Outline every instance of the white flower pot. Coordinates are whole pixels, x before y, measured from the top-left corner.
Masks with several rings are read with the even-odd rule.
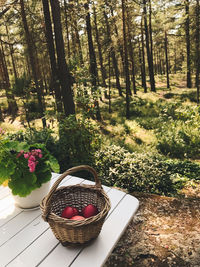
[[[15,201],[15,205],[21,208],[26,209],[31,209],[39,207],[41,200],[48,194],[50,187],[50,181],[46,182],[48,183],[41,184],[43,185],[41,187],[34,190],[27,196],[25,197],[21,197],[17,195],[13,195],[14,201]]]

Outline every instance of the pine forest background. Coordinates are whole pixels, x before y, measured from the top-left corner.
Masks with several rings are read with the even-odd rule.
[[[126,188],[129,192],[138,191],[169,195],[185,194],[191,190],[198,191],[200,179],[200,123],[199,89],[200,55],[200,13],[199,0],[99,0],[95,1],[81,0],[0,0],[0,134],[10,138],[31,143],[42,142],[58,160],[62,171],[72,166],[86,164],[94,166],[105,184]]]

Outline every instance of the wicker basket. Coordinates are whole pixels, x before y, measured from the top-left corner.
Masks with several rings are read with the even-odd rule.
[[[105,219],[111,206],[110,201],[108,197],[102,188],[96,172],[92,167],[85,165],[75,167],[68,170],[63,173],[54,184],[51,189],[47,196],[43,199],[40,205],[42,212],[42,216],[44,220],[48,222],[55,236],[64,246],[78,244],[82,244],[87,242],[97,237],[100,232]],[[83,207],[89,204],[94,204],[98,209],[99,213],[96,215],[79,221],[77,220],[72,220],[60,217],[64,208],[69,205],[77,208],[79,213]],[[79,185],[65,186],[57,188],[60,183],[66,176],[78,171],[83,171],[81,170],[86,170],[93,174],[95,181],[95,185]]]

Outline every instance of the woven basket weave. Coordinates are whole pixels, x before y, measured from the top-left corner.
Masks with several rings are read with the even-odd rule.
[[[100,180],[99,181],[96,171],[92,167],[85,165],[80,165],[82,166],[75,167],[68,170],[63,173],[54,184],[51,189],[47,196],[43,199],[40,205],[42,212],[42,218],[48,222],[56,238],[65,246],[75,244],[82,244],[87,242],[97,237],[100,232],[105,219],[111,207],[109,198],[108,197],[102,188]],[[78,209],[79,213],[83,208],[89,204],[94,204],[98,209],[99,213],[96,215],[79,221],[77,220],[72,220],[61,217],[61,213],[66,206],[72,206]],[[95,185],[79,185],[65,186],[57,188],[58,186],[65,177],[75,172],[81,171],[86,170],[93,174],[95,181]]]

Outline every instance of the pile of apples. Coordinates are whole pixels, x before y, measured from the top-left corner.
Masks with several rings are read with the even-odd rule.
[[[70,206],[66,206],[62,212],[61,216],[64,218],[70,219],[73,220],[83,220],[92,216],[94,216],[98,214],[99,212],[96,206],[90,204],[86,206],[85,206],[79,214],[79,212],[76,207]]]

